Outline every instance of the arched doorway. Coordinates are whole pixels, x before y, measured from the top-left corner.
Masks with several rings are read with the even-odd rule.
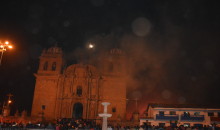
[[[75,103],[73,107],[73,112],[72,117],[76,119],[82,118],[83,114],[83,107],[82,103]]]

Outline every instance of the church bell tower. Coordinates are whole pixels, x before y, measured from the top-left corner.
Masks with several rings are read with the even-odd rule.
[[[43,51],[41,56],[40,57],[40,63],[38,71],[38,74],[45,75],[56,75],[61,73],[62,69],[63,60],[62,56],[63,56],[61,48],[55,47],[53,47]]]
[[[111,103],[109,106],[109,111],[112,115],[112,117],[108,119],[111,120],[118,120],[125,119],[126,109],[126,86],[127,88],[126,79],[127,70],[126,67],[126,61],[125,52],[122,51],[122,50],[115,48],[116,49],[112,49],[103,56],[102,61],[102,65],[101,70],[103,77],[102,76],[103,80],[102,86],[103,88],[103,99],[102,101],[110,102]]]
[[[42,121],[45,117],[47,119],[55,116],[55,111],[56,103],[58,88],[58,81],[59,77],[62,72],[63,60],[63,54],[61,48],[56,47],[52,47],[47,50],[43,51],[40,57],[40,61],[39,68],[36,74],[34,74],[36,78],[36,81],[34,95],[32,107],[32,111],[31,115],[34,117],[38,117],[42,118]]]

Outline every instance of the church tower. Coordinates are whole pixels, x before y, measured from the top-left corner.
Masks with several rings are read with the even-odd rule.
[[[109,118],[109,120],[113,120],[117,119],[118,120],[123,119],[125,118],[126,110],[126,85],[127,87],[126,80],[126,59],[125,54],[122,50],[118,49],[112,49],[103,56],[101,64],[102,64],[101,69],[101,70],[103,77],[102,89],[103,91],[103,101],[106,101],[111,103],[109,107],[109,109],[108,113],[111,113],[113,117]]]
[[[32,111],[31,115],[34,117],[48,118],[52,118],[56,116],[55,115],[56,101],[58,89],[58,80],[60,75],[62,71],[63,61],[63,54],[61,48],[56,47],[52,47],[47,50],[43,51],[40,57],[40,61],[39,68],[36,74],[34,74],[36,78],[36,82],[35,86],[34,97],[32,107]]]

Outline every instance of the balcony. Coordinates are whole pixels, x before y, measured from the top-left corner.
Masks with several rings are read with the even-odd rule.
[[[184,121],[204,121],[204,115],[196,115],[198,116],[192,115],[181,115],[181,120]]]
[[[156,120],[178,120],[178,115],[174,115],[164,114],[165,115],[156,114]]]

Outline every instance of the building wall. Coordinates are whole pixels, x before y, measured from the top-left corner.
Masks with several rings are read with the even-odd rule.
[[[40,60],[38,72],[35,74],[36,80],[34,95],[31,114],[33,117],[37,117],[46,118],[50,120],[55,118],[55,112],[57,96],[58,91],[59,87],[58,83],[59,81],[59,77],[60,75],[63,62],[62,55],[62,50],[56,47],[46,50],[48,51],[44,50],[40,57]]]
[[[179,118],[178,117],[177,124],[178,126],[186,124],[189,124],[190,126],[194,126],[195,124],[210,125],[213,123],[210,119],[210,116],[208,116],[208,112],[214,112],[214,117],[216,117],[218,116],[218,112],[220,112],[220,109],[216,109],[198,108],[155,108],[149,107],[148,112],[148,117],[140,119],[140,124],[142,124],[147,121],[151,123],[151,125],[153,125],[158,126],[160,122],[161,123],[165,123],[165,126],[170,126],[171,121],[168,120],[156,119],[156,115],[159,114],[159,111],[164,111],[165,116],[170,116],[170,111],[175,111]],[[198,115],[202,115],[204,116],[204,120],[203,121],[189,120],[181,120],[181,114],[182,116],[184,112],[189,112],[191,116],[194,116],[195,111],[201,113]],[[149,117],[153,117],[153,119],[151,118]],[[172,122],[176,122],[174,121],[172,121]]]
[[[36,83],[34,96],[34,100],[32,108],[32,112],[33,116],[38,116],[42,114],[42,112],[44,113],[44,117],[54,117],[54,111],[56,99],[58,86],[57,78],[47,79],[46,79],[42,77],[37,77]]]

